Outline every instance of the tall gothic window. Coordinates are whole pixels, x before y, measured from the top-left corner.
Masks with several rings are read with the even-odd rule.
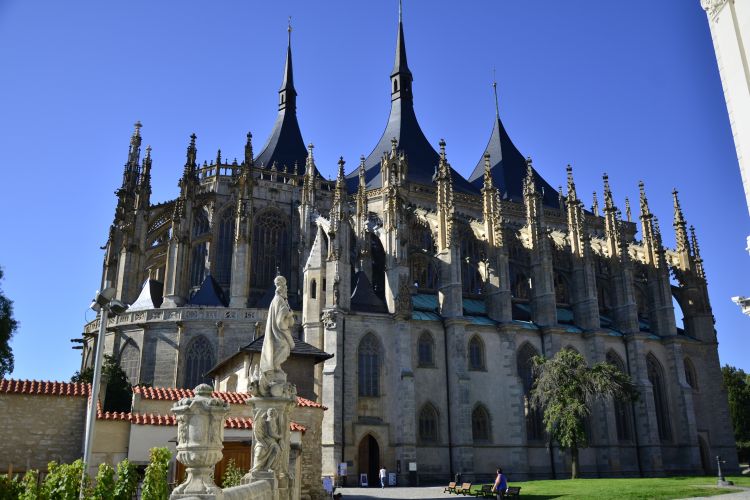
[[[485,370],[485,359],[484,344],[477,334],[471,338],[469,345],[469,369],[471,370],[480,371]]]
[[[416,285],[419,290],[425,289],[432,290],[436,289],[437,275],[436,266],[432,257],[421,253],[411,253],[410,260],[411,282]]]
[[[215,261],[215,271],[214,276],[220,285],[226,289],[231,284],[232,258],[235,230],[235,222],[234,211],[231,207],[224,210],[219,220],[218,241],[216,246]]]
[[[358,350],[358,392],[360,397],[380,397],[379,387],[380,377],[380,345],[378,339],[372,334],[367,334],[360,342]]]
[[[192,233],[193,237],[202,235],[208,233],[210,229],[210,226],[207,214],[203,208],[199,208],[195,213],[193,223]]]
[[[211,379],[205,375],[214,364],[213,349],[209,341],[202,335],[193,339],[189,344],[186,351],[185,374],[185,387],[191,389],[202,383],[206,383],[211,384]]]
[[[273,210],[266,210],[256,217],[253,234],[253,245],[252,264],[253,286],[264,289],[270,287],[277,273],[277,267],[282,275],[288,275],[290,254],[289,247],[289,233],[288,224],[280,212]]]
[[[524,399],[524,406],[527,440],[541,440],[543,437],[542,412],[538,409],[532,407],[530,403],[530,396],[535,380],[532,359],[539,354],[534,347],[526,342],[517,353],[517,372],[522,384]]]
[[[525,300],[530,300],[530,291],[529,280],[525,273],[520,270],[518,266],[512,265],[511,264],[510,269],[511,289],[512,297],[516,299]]]
[[[435,367],[434,356],[434,341],[432,335],[428,332],[424,331],[420,336],[418,342],[418,367]]]
[[[438,439],[438,415],[437,411],[433,405],[429,403],[426,403],[421,410],[419,416],[419,437],[422,443],[436,443]]]
[[[660,364],[653,354],[647,355],[647,367],[648,379],[652,385],[652,389],[659,436],[662,441],[667,441],[671,439],[671,427],[669,417],[668,405],[666,388],[663,370]]]
[[[132,340],[128,339],[128,340],[120,353],[120,358],[119,362],[120,366],[127,377],[130,384],[134,385],[139,383],[139,373],[140,351],[136,344]]]
[[[207,249],[207,242],[198,243],[193,246],[191,254],[190,271],[190,287],[199,287],[205,277]]]
[[[410,226],[409,239],[409,244],[416,250],[422,251],[430,255],[435,254],[435,248],[433,236],[431,230],[427,227],[418,223],[414,223]]]
[[[480,243],[476,238],[473,232],[470,228],[464,228],[460,232],[461,270],[461,276],[463,292],[467,294],[478,294],[482,293],[483,285],[483,281],[478,269],[479,264],[482,259],[482,253]]]
[[[613,400],[616,424],[617,436],[619,441],[628,441],[632,440],[632,428],[631,409],[630,404],[620,399]],[[626,373],[625,365],[621,358],[613,351],[609,351],[606,355],[606,361],[624,373]]]
[[[488,411],[484,406],[480,404],[472,411],[472,437],[474,442],[485,442],[489,441],[491,433],[490,432],[490,420]]]
[[[568,285],[567,281],[564,276],[560,272],[556,272],[554,276],[554,284],[556,300],[556,303],[561,304],[570,304],[570,297]]]
[[[685,373],[686,381],[690,387],[694,390],[698,390],[697,378],[695,369],[690,359],[685,357],[683,364],[684,364],[684,369]]]

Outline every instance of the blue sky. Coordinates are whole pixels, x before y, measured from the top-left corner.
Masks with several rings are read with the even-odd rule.
[[[69,342],[94,315],[86,309],[101,277],[102,250],[112,218],[133,122],[142,120],[144,143],[153,146],[153,202],[174,198],[190,133],[198,134],[198,159],[213,159],[220,147],[225,158],[242,157],[245,134],[252,130],[259,151],[273,124],[285,53],[287,16],[292,15],[294,60],[299,120],[305,142],[314,142],[318,169],[332,176],[340,154],[353,166],[374,147],[386,123],[389,106],[389,75],[393,64],[397,9],[396,0],[372,2],[246,1],[198,2],[172,1],[78,2],[3,0],[0,4],[0,151],[3,177],[0,187],[0,264],[5,270],[4,291],[13,301],[20,327],[12,343],[17,362],[13,377],[64,380],[79,368],[80,358]],[[566,163],[573,163],[579,193],[589,205],[592,190],[601,194],[601,173],[608,172],[618,205],[637,199],[637,182],[644,179],[652,210],[660,217],[666,245],[673,245],[671,189],[677,187],[688,222],[696,226],[707,271],[722,361],[750,370],[746,336],[750,318],[742,316],[729,297],[750,292],[745,237],[750,231],[729,124],[707,22],[698,0],[630,1],[446,1],[406,0],[404,7],[405,34],[418,117],[427,138],[435,144],[444,136],[451,165],[467,176],[479,160],[491,130],[494,111],[491,83],[496,68],[502,120],[516,145],[554,187],[564,183]]]

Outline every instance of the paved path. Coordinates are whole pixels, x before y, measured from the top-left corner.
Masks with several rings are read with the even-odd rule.
[[[383,489],[379,488],[360,488],[356,487],[344,488],[339,488],[335,491],[343,493],[344,500],[398,499],[409,500],[413,499],[422,500],[445,500],[450,497],[443,493],[443,486],[439,487],[419,487],[415,488],[403,487],[392,487]],[[691,500],[698,500],[707,499],[715,500],[719,499],[724,500],[750,500],[750,488],[743,491],[718,496],[708,497],[695,497]]]
[[[447,496],[443,492],[444,486],[439,487],[410,487],[366,488],[351,487],[349,488],[338,488],[335,492],[341,492],[345,500],[366,500],[378,498],[379,499],[402,499],[407,500],[411,499],[428,500],[446,500]],[[469,499],[474,497],[465,497]]]

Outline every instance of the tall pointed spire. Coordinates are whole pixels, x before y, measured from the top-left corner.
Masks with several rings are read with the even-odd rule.
[[[282,83],[279,93],[278,115],[271,134],[268,140],[255,160],[255,164],[268,168],[277,163],[277,169],[283,171],[285,166],[290,171],[296,162],[301,165],[306,158],[307,153],[296,116],[296,100],[297,94],[293,81],[293,72],[291,42],[291,17],[287,28],[288,36],[288,41],[285,66]]]
[[[394,67],[391,75],[392,85],[392,99],[395,100],[401,98],[411,100],[412,96],[411,85],[413,79],[412,74],[408,67],[403,27],[403,22],[402,5],[401,0],[399,0],[399,16],[397,40]]]
[[[677,190],[673,189],[674,218],[673,225],[675,230],[676,246],[676,250],[679,252],[683,252],[690,253],[690,245],[688,237],[687,226],[680,204]]]
[[[493,82],[493,90],[495,102],[496,117],[498,121],[499,119],[499,103],[497,89],[497,82],[495,79]]]

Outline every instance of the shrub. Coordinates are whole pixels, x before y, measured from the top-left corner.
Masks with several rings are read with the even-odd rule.
[[[26,472],[21,482],[23,488],[18,497],[19,500],[38,500],[40,497],[40,490],[38,480],[38,471],[33,469]]]
[[[96,478],[96,483],[93,491],[92,500],[114,500],[114,494],[115,480],[114,476],[115,472],[112,466],[105,463],[100,464]]]
[[[244,471],[236,466],[234,459],[230,459],[224,472],[222,484],[222,488],[227,488],[237,486],[241,484],[241,480],[244,475],[245,471]]]
[[[152,448],[150,451],[150,460],[145,472],[142,494],[142,500],[166,500],[169,495],[169,490],[167,480],[168,464],[171,457],[171,452],[165,447],[160,448]]]
[[[113,496],[114,500],[130,500],[136,491],[139,479],[136,466],[127,459],[125,459],[117,465],[117,479],[114,488],[114,492]]]
[[[0,500],[16,500],[22,492],[23,486],[21,482],[16,478],[12,478],[7,475],[0,475]]]
[[[81,482],[84,470],[84,465],[83,460],[79,459],[71,464],[58,464],[53,461],[48,464],[48,474],[44,482],[40,496],[49,500],[78,500],[81,487]],[[85,475],[84,480],[83,488],[88,491],[89,483],[89,478]]]

